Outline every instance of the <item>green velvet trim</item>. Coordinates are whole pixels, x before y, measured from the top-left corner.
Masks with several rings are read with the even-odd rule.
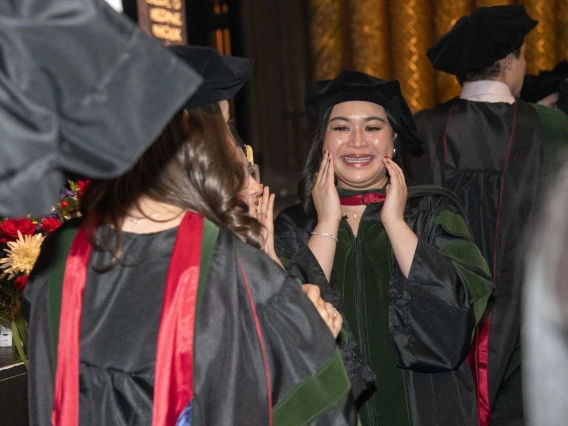
[[[363,360],[378,377],[375,383],[376,389],[359,410],[361,423],[366,426],[373,426],[379,423],[401,426],[409,426],[413,424],[410,409],[408,392],[404,370],[397,366],[395,352],[389,327],[389,300],[388,296],[389,284],[392,273],[393,255],[388,236],[380,220],[361,221],[355,239],[348,223],[343,219],[338,230],[339,241],[336,247],[333,270],[341,293],[344,313],[359,347]]]
[[[533,104],[541,122],[543,134],[544,170],[544,177],[548,179],[556,173],[560,168],[563,162],[562,150],[568,146],[568,116],[561,111],[555,108],[549,108],[539,105]]]
[[[219,227],[212,222],[204,218],[204,221],[202,235],[202,242],[200,262],[200,273],[196,304],[196,312],[198,313],[200,308],[203,296],[207,287],[208,278],[211,262],[217,243],[219,231]]]
[[[294,387],[285,398],[276,405],[273,410],[273,425],[278,426],[295,426],[308,425],[316,418],[344,401],[350,390],[350,384],[339,351],[336,349],[331,357],[321,369],[314,375],[303,380]]]
[[[462,241],[450,245],[441,251],[451,261],[460,277],[468,289],[473,300],[473,308],[475,319],[477,324],[481,318],[486,308],[489,298],[493,291],[491,284],[490,273],[486,262],[478,248],[473,242]]]
[[[506,373],[505,376],[505,380],[518,368],[520,367],[521,363],[521,346],[518,346],[516,349],[510,362]]]
[[[57,361],[58,339],[61,307],[62,289],[67,259],[72,245],[81,223],[80,220],[68,222],[60,231],[55,249],[54,261],[49,273],[48,292],[48,316],[51,348],[53,365],[56,369]]]
[[[444,230],[449,233],[453,235],[460,236],[470,239],[471,235],[467,226],[462,216],[459,215],[448,210],[445,210],[440,213],[436,219],[436,225],[441,225]]]
[[[281,256],[280,255],[279,259],[283,266],[286,266],[289,260],[289,258]]]

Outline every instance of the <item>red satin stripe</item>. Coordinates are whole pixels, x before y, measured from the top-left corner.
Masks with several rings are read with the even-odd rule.
[[[480,426],[489,426],[491,422],[491,410],[489,393],[488,372],[489,337],[490,333],[491,311],[492,310],[488,309],[477,328],[474,343],[468,356],[468,360],[472,369],[477,390],[478,413]],[[512,126],[508,146],[508,150],[503,170],[500,192],[496,225],[493,255],[493,279],[496,280],[497,274],[497,253],[499,237],[499,232],[500,220],[504,189],[504,184],[515,133],[517,112],[517,103],[514,104]]]
[[[170,426],[175,425],[180,414],[193,397],[193,353],[195,312],[200,269],[200,264],[203,224],[203,218],[195,213],[187,213],[180,225],[169,268],[158,336],[152,426]]]
[[[451,108],[449,113],[443,140],[444,145],[443,148],[444,161],[443,166],[444,185],[448,184],[447,183],[447,171],[446,173],[447,165],[447,132],[448,134],[451,119],[455,105],[455,103]]]
[[[346,205],[353,206],[366,205],[383,202],[386,198],[386,194],[374,193],[367,193],[363,194],[360,194],[347,197],[340,199],[340,205]]]
[[[477,369],[477,392],[478,408],[479,422],[480,426],[489,426],[491,422],[491,410],[489,396],[488,371],[488,349],[490,329],[491,311],[489,311],[484,315],[482,323],[478,326],[477,353],[476,359]]]
[[[67,259],[63,284],[59,330],[57,367],[55,384],[54,405],[52,413],[52,426],[77,426],[79,418],[79,357],[80,335],[80,324],[83,294],[86,282],[88,260],[91,252],[91,245],[88,240],[86,230],[81,226],[74,240]]]
[[[152,426],[166,426],[175,425],[180,414],[193,397],[193,355],[195,311],[200,268],[203,218],[195,213],[186,213],[180,225],[169,268],[158,336],[154,393]],[[79,418],[79,370],[80,326],[83,294],[86,282],[87,270],[91,248],[85,230],[82,226],[76,235],[67,260],[63,285],[58,348],[58,354],[52,426],[77,426]]]

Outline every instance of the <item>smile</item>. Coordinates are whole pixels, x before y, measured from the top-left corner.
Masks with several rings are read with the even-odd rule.
[[[356,157],[349,157],[345,156],[347,157],[342,157],[342,160],[347,163],[353,164],[357,164],[368,163],[372,161],[373,157],[374,156]]]

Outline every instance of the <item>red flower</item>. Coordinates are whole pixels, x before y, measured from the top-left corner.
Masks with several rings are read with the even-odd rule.
[[[68,202],[64,200],[60,202],[60,204],[62,208],[67,208],[68,206]]]
[[[78,189],[77,193],[77,197],[80,198],[83,194],[90,182],[90,180],[84,181],[78,180],[77,183]]]
[[[41,222],[41,226],[42,230],[46,231],[51,233],[61,226],[61,222],[58,219],[54,218],[43,218]]]
[[[1,235],[0,242],[4,242],[13,241],[17,240],[18,236],[17,231],[20,231],[23,236],[28,235],[34,234],[37,229],[37,225],[28,218],[23,218],[21,219],[9,219],[4,222],[0,225],[0,233]]]
[[[26,275],[22,275],[15,279],[15,284],[19,291],[22,292],[26,286],[29,278],[30,277]]]

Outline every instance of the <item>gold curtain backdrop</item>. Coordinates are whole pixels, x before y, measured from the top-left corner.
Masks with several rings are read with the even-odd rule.
[[[384,79],[396,79],[400,81],[403,93],[410,107],[414,112],[431,107],[440,102],[444,102],[459,94],[460,87],[454,76],[435,71],[426,55],[427,49],[454,25],[457,20],[478,7],[517,4],[524,4],[529,15],[540,23],[527,37],[527,72],[533,74],[554,68],[557,62],[568,59],[568,0],[317,0],[309,0],[310,42],[313,79],[332,79],[343,69],[356,69]]]

